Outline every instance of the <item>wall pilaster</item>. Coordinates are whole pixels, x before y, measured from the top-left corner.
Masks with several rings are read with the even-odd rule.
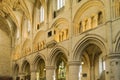
[[[113,53],[108,56],[109,62],[109,68],[110,68],[108,72],[109,72],[109,76],[110,80],[120,80],[120,53]]]

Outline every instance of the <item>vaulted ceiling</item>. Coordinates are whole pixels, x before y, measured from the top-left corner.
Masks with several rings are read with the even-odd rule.
[[[21,26],[22,20],[23,15],[27,17],[28,19],[32,20],[32,15],[34,7],[35,2],[37,1],[35,0],[0,0],[0,29],[4,30],[5,32],[10,33],[12,29],[14,32],[16,28]],[[40,1],[42,0],[38,0]]]

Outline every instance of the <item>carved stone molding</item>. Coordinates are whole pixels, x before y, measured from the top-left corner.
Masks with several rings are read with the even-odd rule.
[[[120,53],[112,53],[108,55],[108,59],[120,59]]]
[[[55,66],[47,66],[44,68],[48,69],[52,69],[50,70],[55,69]]]

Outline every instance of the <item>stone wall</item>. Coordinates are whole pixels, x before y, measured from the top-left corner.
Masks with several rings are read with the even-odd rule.
[[[10,54],[11,50],[11,41],[9,37],[8,36],[4,31],[0,30],[0,76],[10,76],[10,71],[11,73],[10,69],[11,71],[10,61],[11,63],[11,58]]]

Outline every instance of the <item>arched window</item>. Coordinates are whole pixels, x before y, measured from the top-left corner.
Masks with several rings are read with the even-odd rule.
[[[40,22],[43,22],[44,20],[44,7],[42,5],[40,8]]]
[[[57,0],[57,10],[58,10],[64,6],[65,6],[65,0]]]

